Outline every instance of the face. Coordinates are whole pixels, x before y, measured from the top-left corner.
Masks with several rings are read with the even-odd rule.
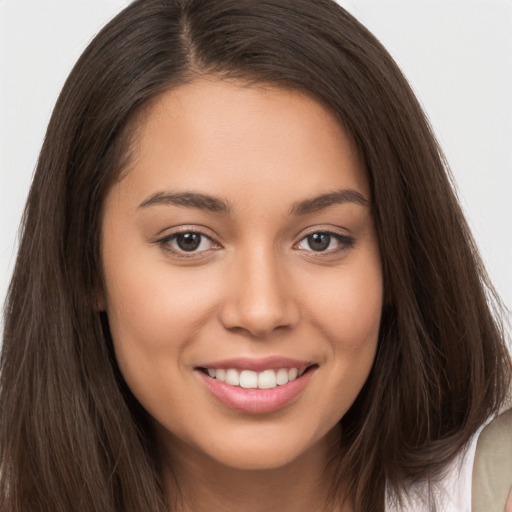
[[[131,391],[153,418],[163,446],[177,456],[188,449],[211,462],[234,468],[275,468],[290,463],[325,440],[354,401],[369,374],[376,350],[383,294],[380,257],[371,212],[369,188],[361,162],[349,137],[326,109],[305,94],[270,87],[254,87],[212,78],[199,80],[163,94],[140,123],[133,160],[120,181],[112,187],[106,199],[102,229],[102,253],[105,285],[104,306],[107,312],[119,367]]]

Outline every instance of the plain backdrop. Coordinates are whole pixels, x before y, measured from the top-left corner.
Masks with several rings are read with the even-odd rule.
[[[512,306],[512,0],[339,0],[342,4],[367,26],[384,44],[404,71],[424,107],[450,163],[460,199],[489,272],[506,305]],[[0,302],[4,299],[15,258],[17,229],[46,126],[58,94],[74,62],[97,31],[128,2],[124,0],[0,0]]]

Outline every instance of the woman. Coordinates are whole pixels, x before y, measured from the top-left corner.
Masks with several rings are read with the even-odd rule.
[[[510,362],[500,326],[487,300],[494,298],[448,180],[439,150],[417,102],[392,59],[366,29],[332,1],[264,0],[177,1],[145,0],[133,2],[94,39],[73,70],[54,109],[27,205],[22,240],[8,299],[1,371],[1,506],[3,511],[274,510],[376,511],[419,500],[427,507],[442,506],[444,497],[436,497],[438,477],[461,456],[486,422],[501,409],[510,383]]]

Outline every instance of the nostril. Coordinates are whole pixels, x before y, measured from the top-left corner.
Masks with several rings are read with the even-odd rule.
[[[299,317],[299,312],[296,295],[290,292],[289,283],[275,266],[276,262],[269,262],[270,256],[263,254],[257,254],[251,253],[237,273],[236,269],[230,276],[229,291],[219,310],[221,323],[226,328],[232,331],[245,331],[256,338],[263,338],[276,329],[283,328],[288,328],[296,325]]]
[[[263,308],[259,309],[245,307],[240,303],[225,308],[222,312],[220,320],[224,327],[234,332],[244,333],[249,333],[252,337],[262,339],[277,330],[289,329],[296,325],[299,315],[287,307],[277,306],[273,308],[268,307],[268,309]]]

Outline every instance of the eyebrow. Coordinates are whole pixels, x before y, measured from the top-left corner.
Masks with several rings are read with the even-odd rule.
[[[326,193],[316,197],[298,202],[293,205],[290,211],[290,215],[303,215],[316,212],[324,209],[336,204],[353,203],[363,206],[368,206],[369,202],[362,194],[355,190],[351,189],[344,189],[333,192]]]
[[[145,208],[156,205],[175,205],[218,213],[229,213],[231,209],[227,201],[216,197],[204,194],[191,192],[173,193],[158,192],[150,196],[139,205],[139,208]]]
[[[144,200],[139,206],[139,208],[145,208],[156,205],[174,205],[198,209],[211,212],[227,214],[231,212],[231,207],[226,200],[213,196],[205,194],[192,192],[157,192]],[[367,206],[369,202],[362,194],[355,190],[351,189],[344,189],[327,193],[300,201],[293,204],[288,215],[304,215],[322,210],[336,204],[353,203],[363,206]]]

